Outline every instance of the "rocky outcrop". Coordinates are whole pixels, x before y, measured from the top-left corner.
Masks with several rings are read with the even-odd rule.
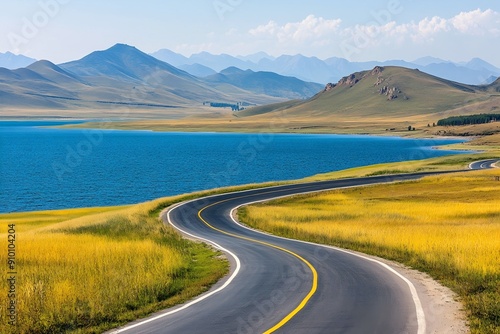
[[[348,86],[352,87],[353,86],[357,83],[359,82],[359,80],[356,76],[355,74],[351,74],[351,75],[344,77],[341,79],[339,81],[337,85],[340,86]]]
[[[403,99],[408,100],[407,96],[403,94],[402,90],[395,86],[384,85],[378,89],[378,94],[386,96],[388,101],[396,100],[398,97],[402,97]],[[370,72],[371,77],[377,75],[377,80],[375,81],[374,86],[381,86],[387,80],[381,75],[384,69],[383,67],[377,66]]]
[[[376,66],[370,71],[356,73],[346,76],[339,80],[338,84],[328,83],[325,88],[324,92],[330,91],[336,87],[340,87],[344,86],[348,87],[352,87],[358,83],[363,80],[372,80],[372,77],[376,76],[376,80],[373,86],[378,87],[376,92],[381,95],[386,96],[387,100],[390,101],[400,98],[407,100],[409,99],[403,92],[401,89],[394,85],[390,85],[391,81],[391,77],[390,76],[386,78],[383,75],[384,67],[380,66]]]
[[[324,92],[327,92],[331,90],[336,87],[336,84],[330,83],[328,83],[325,87]]]
[[[402,94],[402,91],[396,87],[390,87],[386,85],[379,89],[379,94],[387,96],[387,100],[392,100],[397,99],[400,94]]]
[[[378,86],[382,84],[385,80],[382,76],[379,76],[378,75],[377,80],[374,85],[374,86]]]
[[[369,73],[373,76],[377,75],[378,77],[383,72],[384,68],[384,67],[379,66],[375,66],[373,70]]]

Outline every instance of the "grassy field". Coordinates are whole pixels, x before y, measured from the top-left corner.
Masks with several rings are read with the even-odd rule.
[[[500,150],[496,150],[492,148],[483,153],[467,154],[463,154],[441,157],[419,160],[408,161],[395,163],[386,163],[359,167],[316,175],[302,179],[302,182],[320,181],[336,179],[360,177],[396,174],[420,172],[445,171],[456,170],[463,170],[468,169],[469,164],[475,161],[490,159],[500,159]],[[467,145],[461,144],[455,147],[463,150],[471,148]],[[474,149],[479,149],[474,145]]]
[[[0,333],[50,333],[59,332],[82,333],[97,333],[184,301],[203,292],[227,272],[228,264],[220,259],[219,254],[202,245],[183,240],[178,234],[158,221],[158,213],[165,207],[179,201],[216,193],[274,185],[278,183],[270,183],[229,188],[163,199],[131,206],[102,208],[78,209],[24,213],[0,214],[0,238],[7,240],[7,231],[9,224],[15,224],[16,234],[16,264],[17,274],[18,327],[14,330],[6,324],[7,284],[0,285]],[[496,142],[495,137],[490,135],[488,143],[476,143],[474,148],[489,145],[490,151],[479,154],[444,157],[427,160],[369,166],[315,176],[303,181],[308,181],[429,170],[464,169],[471,161],[500,156],[498,150],[491,144]],[[0,261],[6,263],[7,252],[0,253]]]
[[[290,116],[285,113],[276,112],[269,115],[263,115],[242,118],[226,113],[201,117],[190,117],[179,119],[165,119],[86,123],[82,124],[61,126],[65,128],[87,128],[133,130],[145,130],[169,132],[207,132],[260,133],[271,133],[344,134],[363,134],[423,138],[439,136],[476,136],[500,133],[500,122],[485,125],[457,127],[427,127],[441,118],[440,117],[416,116],[392,117],[392,118],[373,116],[362,118],[346,116],[339,117],[323,116]],[[416,127],[416,131],[408,131],[408,126]]]
[[[417,181],[335,191],[320,194],[299,196],[246,207],[239,211],[239,220],[253,227],[279,235],[347,248],[397,261],[426,272],[458,293],[465,305],[470,317],[472,333],[500,333],[500,195],[500,170],[472,172],[430,177]]]
[[[0,333],[97,333],[184,301],[205,291],[228,271],[228,263],[220,258],[218,253],[203,245],[184,240],[169,227],[164,226],[158,217],[158,210],[180,199],[179,197],[126,207],[110,208],[77,209],[0,215],[0,239],[7,240],[7,229],[10,224],[15,224],[16,236],[16,271],[17,327],[8,326],[7,311],[8,299],[7,284],[2,284],[0,290]],[[0,262],[7,266],[7,252],[0,252]]]

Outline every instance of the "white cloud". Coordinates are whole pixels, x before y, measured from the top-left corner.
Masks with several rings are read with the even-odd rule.
[[[289,41],[315,41],[329,35],[333,35],[337,32],[342,21],[339,19],[329,20],[321,17],[317,17],[313,15],[309,15],[303,20],[299,22],[291,22],[280,26],[276,22],[271,21],[264,25],[259,26],[249,31],[249,34],[256,37],[275,38],[282,42]]]
[[[214,36],[202,45],[186,45],[178,46],[178,51],[193,52],[203,50],[215,53],[249,54],[259,51],[265,51],[276,56],[283,54],[295,54],[299,53],[326,58],[334,55],[354,60],[358,58],[367,58],[379,54],[390,54],[388,58],[397,57],[396,54],[409,54],[416,51],[425,52],[424,50],[441,50],[445,53],[452,49],[456,50],[468,41],[472,43],[478,41],[477,36],[481,36],[481,40],[490,41],[500,36],[500,13],[490,9],[484,10],[477,9],[469,12],[463,12],[448,18],[437,16],[423,18],[417,21],[405,22],[397,22],[398,17],[394,17],[379,24],[374,20],[364,24],[346,26],[341,19],[320,17],[313,15],[308,15],[302,20],[285,23],[279,23],[273,20],[245,31],[238,30],[234,28],[219,36]]]
[[[418,23],[417,33],[422,36],[426,36],[433,35],[437,33],[444,32],[449,30],[449,25],[447,20],[443,18],[437,17],[439,16],[435,16],[430,19],[426,18],[422,20]]]
[[[269,21],[266,25],[261,25],[249,31],[250,35],[257,36],[257,37],[270,36],[274,36],[279,28],[277,23],[273,21]]]
[[[470,34],[475,35],[484,35],[489,33],[498,35],[499,31],[500,23],[500,13],[494,11],[490,9],[483,11],[478,9],[473,11],[467,12],[462,12],[454,17],[450,21],[451,25],[458,31],[462,33]]]

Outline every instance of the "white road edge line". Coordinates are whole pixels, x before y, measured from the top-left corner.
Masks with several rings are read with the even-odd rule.
[[[322,247],[342,252],[377,264],[389,271],[404,281],[408,285],[416,311],[417,323],[417,334],[426,334],[426,323],[425,314],[416,289],[412,282],[388,265],[382,262],[344,249],[332,246],[319,244],[295,239],[291,239],[278,236],[257,230],[244,225],[238,222],[234,217],[234,212],[241,207],[253,204],[265,202],[297,195],[303,195],[340,189],[357,188],[364,186],[349,186],[347,187],[342,187],[325,190],[298,193],[293,195],[280,196],[263,200],[255,201],[241,204],[231,210],[230,215],[233,222],[240,227],[265,235],[285,240],[292,240],[301,243]]]
[[[224,284],[215,290],[205,294],[198,298],[193,300],[179,308],[153,317],[125,327],[119,328],[116,330],[111,332],[112,334],[124,332],[162,318],[176,313],[186,309],[204,300],[221,291],[227,287],[234,279],[238,274],[241,267],[241,263],[239,259],[235,254],[216,243],[208,239],[203,238],[192,234],[185,231],[180,228],[173,223],[170,218],[170,212],[180,206],[200,199],[194,199],[194,200],[179,203],[168,209],[167,213],[167,217],[169,224],[182,233],[199,240],[201,240],[213,245],[218,249],[228,254],[233,258],[236,263],[236,267],[234,271]]]

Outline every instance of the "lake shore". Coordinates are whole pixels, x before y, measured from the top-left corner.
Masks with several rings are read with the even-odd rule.
[[[126,241],[119,229],[109,229],[119,217],[128,216],[138,210],[154,224],[153,220],[163,208],[180,200],[185,200],[218,192],[276,185],[277,183],[264,184],[230,188],[180,196],[176,198],[166,198],[126,207],[119,207],[67,210],[62,216],[60,211],[53,211],[26,213],[0,214],[0,221],[10,222],[14,220],[19,228],[19,233],[32,235],[35,230],[42,235],[50,235],[54,233],[62,237],[61,232],[70,233],[74,238],[80,235],[85,238],[83,231],[106,231],[105,236],[115,239]],[[466,169],[470,161],[490,157],[496,154],[474,154],[442,157],[418,161],[414,161],[367,166],[336,172],[313,176],[305,179],[291,182],[284,182],[280,184],[364,176],[389,174],[429,170]],[[425,276],[399,268],[400,271],[405,272],[422,288],[421,292],[425,295],[425,300],[434,306],[439,305],[438,309],[446,314],[446,318],[451,320],[454,329],[463,329],[464,320],[461,312],[459,303],[447,303],[454,298],[453,292]],[[110,328],[133,319],[133,314],[140,314],[145,310],[153,311],[163,308],[164,302],[153,306],[144,305],[134,313],[127,311],[105,324],[101,323],[96,319],[94,324],[100,329]],[[207,250],[199,249],[197,254],[201,254]],[[223,271],[219,271],[216,277],[220,278]],[[177,302],[181,302],[187,297],[181,297]],[[431,326],[444,324],[436,322]],[[77,244],[75,239],[71,244]],[[391,266],[398,267],[393,262]],[[213,283],[214,276],[210,276]],[[100,218],[103,214],[105,219]],[[104,235],[99,232],[97,235]],[[500,157],[500,153],[495,156]],[[204,256],[209,258],[208,254]],[[135,222],[132,226],[136,226]],[[54,240],[50,238],[46,240]]]
[[[302,182],[351,177],[371,176],[404,173],[427,171],[450,170],[466,169],[469,163],[476,160],[500,157],[500,151],[495,145],[491,145],[491,140],[480,146],[487,152],[447,156],[421,160],[379,164],[353,168],[335,172],[316,175],[299,180],[284,182],[280,184],[291,182]],[[433,287],[423,293],[427,294],[431,301],[437,305],[445,303],[448,308],[445,312],[449,315],[455,314],[459,316],[449,318],[454,319],[456,325],[455,329],[459,328],[463,328],[463,319],[460,315],[459,308],[460,304],[449,305],[446,301],[453,298],[453,294],[447,289],[438,284],[434,285],[435,281],[430,282],[427,278],[423,277],[419,284],[427,287],[432,285]],[[12,214],[0,214],[0,220],[8,221],[19,215],[25,218],[28,225],[39,227],[46,231],[48,226],[40,226],[47,223],[43,217],[49,215],[58,215],[57,211],[50,211],[45,213],[35,212],[31,212]],[[62,224],[67,231],[78,231],[78,233],[72,233],[78,236],[82,228],[85,230],[94,230],[96,227],[78,226],[73,224],[79,221],[73,217],[62,222],[54,231],[60,234]],[[98,323],[99,329],[115,327],[118,323],[130,320],[130,312],[127,311],[122,320],[113,320],[110,324],[102,326]],[[113,223],[115,218],[111,217],[103,222],[103,231],[107,231],[107,226]],[[153,220],[153,216],[159,212],[160,206],[154,210],[146,210],[149,218]],[[106,208],[106,212],[115,211],[124,211],[119,207]],[[474,147],[469,143],[457,144],[466,147]],[[112,234],[113,238],[122,238],[123,236],[119,234]],[[191,194],[186,197],[199,196],[203,194]],[[222,270],[216,275],[220,278],[224,271]],[[152,311],[156,308],[151,308],[146,305],[146,309]],[[265,185],[253,185],[249,187],[260,187]],[[199,254],[201,254],[207,250],[198,250]],[[476,140],[482,140],[489,137],[481,137]],[[268,183],[265,186],[273,185],[277,183]],[[94,224],[94,219],[88,220],[86,221],[92,221],[91,225]],[[418,275],[414,275],[415,279],[419,280]],[[440,291],[440,294],[434,294],[435,291]],[[134,206],[140,206],[145,204],[138,204]],[[114,216],[113,212],[109,215]],[[26,231],[28,234],[33,232]],[[102,230],[99,226],[98,230]]]

